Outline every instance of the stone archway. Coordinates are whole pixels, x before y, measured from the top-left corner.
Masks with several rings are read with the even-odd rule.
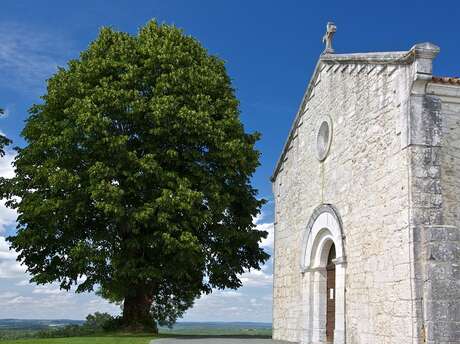
[[[329,255],[333,246],[335,250],[335,257],[332,261],[335,265],[335,287],[333,291],[333,296],[335,300],[335,322],[333,329],[333,344],[345,344],[345,267],[346,263],[343,239],[344,238],[341,219],[336,209],[332,205],[324,204],[315,209],[309,222],[302,242],[301,269],[303,276],[303,316],[304,330],[302,343],[327,343],[326,331],[328,299],[331,295],[327,288],[327,268]]]

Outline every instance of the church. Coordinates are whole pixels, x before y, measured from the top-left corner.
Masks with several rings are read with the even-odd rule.
[[[441,49],[431,43],[417,44],[407,51],[340,54],[334,52],[331,42],[337,26],[328,22],[324,51],[320,56],[272,176],[275,207],[273,338],[303,344],[331,343],[338,344],[460,344],[460,78],[433,76],[433,62]]]

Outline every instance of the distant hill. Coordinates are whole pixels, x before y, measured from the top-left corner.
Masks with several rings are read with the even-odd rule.
[[[220,328],[224,326],[227,327],[244,328],[248,327],[261,328],[267,328],[272,329],[272,323],[252,322],[179,322],[174,325],[175,329],[176,327],[190,328],[200,326],[205,326],[211,328]]]
[[[264,336],[270,336],[272,329],[272,323],[245,322],[177,322],[173,328],[161,327],[159,329],[160,333],[165,333],[187,335],[239,335]]]

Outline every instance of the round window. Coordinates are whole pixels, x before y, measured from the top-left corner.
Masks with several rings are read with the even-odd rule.
[[[325,160],[328,154],[331,142],[331,128],[330,121],[331,120],[327,119],[321,122],[317,135],[316,142],[317,157],[321,161]]]

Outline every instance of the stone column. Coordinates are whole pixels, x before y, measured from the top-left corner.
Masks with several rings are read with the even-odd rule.
[[[345,272],[346,262],[343,258],[339,257],[333,261],[336,267],[335,294],[335,321],[334,340],[334,344],[345,344]]]
[[[309,344],[311,343],[313,319],[312,320],[314,300],[313,299],[314,292],[313,291],[314,272],[309,270],[302,272],[302,307],[301,318],[302,316],[301,326],[302,330],[300,344]]]
[[[313,314],[312,343],[324,343],[326,338],[326,324],[327,290],[326,281],[327,273],[326,268],[320,267],[312,269],[314,278],[313,283]]]

